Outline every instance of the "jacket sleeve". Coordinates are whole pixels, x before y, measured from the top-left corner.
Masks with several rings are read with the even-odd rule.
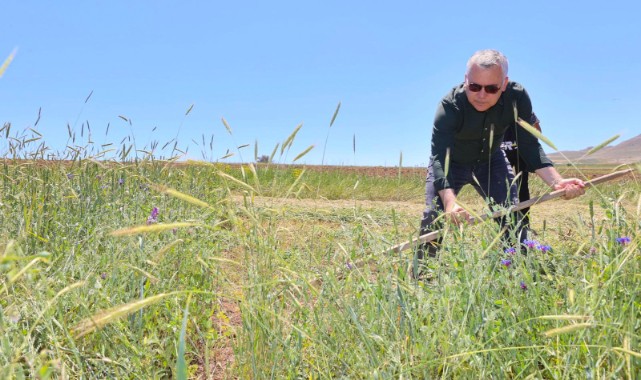
[[[432,154],[431,158],[435,189],[438,191],[451,187],[449,179],[451,174],[446,175],[446,159],[448,148],[451,156],[455,143],[455,134],[462,122],[462,115],[459,109],[453,104],[444,100],[439,103],[436,111],[431,143],[431,150]]]

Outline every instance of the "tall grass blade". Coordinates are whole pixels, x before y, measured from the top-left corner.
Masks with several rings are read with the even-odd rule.
[[[527,131],[536,137],[540,140],[544,142],[549,146],[558,152],[558,148],[546,137],[534,127],[532,125],[520,118],[519,117],[517,121],[520,126],[521,126]]]
[[[258,140],[255,140],[254,151],[254,161],[258,161],[259,157],[258,156]]]
[[[290,186],[285,195],[284,198],[287,198],[293,191],[293,190],[298,184],[303,177],[303,176],[305,173],[306,169],[303,169],[298,175],[295,180],[293,184]]]
[[[281,155],[283,154],[285,150],[289,148],[298,132],[302,128],[303,124],[301,122],[294,130],[286,139],[283,143],[281,149]]]
[[[562,327],[549,330],[542,334],[546,337],[551,337],[576,331],[581,330],[588,328],[593,327],[593,323],[578,323]]]
[[[621,347],[613,347],[612,349],[615,351],[621,352],[626,354],[631,355],[638,358],[641,358],[641,354],[640,352],[632,351],[632,350]]]
[[[34,124],[34,126],[35,128],[38,124],[40,120],[41,116],[41,112],[42,108],[40,107],[39,106],[38,114],[37,118]]]
[[[228,133],[231,135],[233,134],[231,128],[227,122],[224,117],[222,118],[221,119],[221,120],[225,127]]]
[[[184,293],[184,291],[175,291],[177,292],[163,293],[150,297],[118,306],[113,308],[102,311],[89,318],[84,319],[70,329],[75,338],[78,338],[87,335],[124,316],[126,316],[139,310],[145,307],[156,303],[165,298],[179,294]]]
[[[257,193],[257,192],[253,187],[246,183],[240,180],[239,180],[232,176],[223,172],[219,171],[216,173],[221,177],[225,179],[229,180],[244,188],[252,193]]]
[[[188,372],[187,367],[185,356],[186,336],[186,331],[189,312],[189,305],[191,300],[191,296],[189,296],[186,303],[181,327],[179,339],[179,343],[176,367],[176,373],[177,379],[182,380],[187,380],[188,376]]]
[[[330,122],[330,128],[332,127],[339,112],[341,106],[341,102],[339,102],[334,113]]]
[[[0,68],[0,77],[1,79],[3,75],[6,70],[14,58],[17,52],[17,48],[16,47],[5,60]]]
[[[167,187],[163,185],[150,184],[150,186],[156,190],[179,199],[197,206],[212,209],[214,208],[209,204],[192,196],[186,194],[172,188]]]
[[[448,172],[449,174],[450,158],[450,147],[446,148],[445,164],[444,171],[444,175],[447,179]]]
[[[547,320],[588,320],[592,319],[592,316],[584,315],[545,315],[537,317],[538,319]]]
[[[273,162],[273,158],[274,158],[276,153],[278,150],[280,143],[277,143],[274,148],[270,156],[269,161],[270,163]]]
[[[191,104],[187,111],[186,110],[185,116],[189,115],[189,114],[192,110],[194,106],[194,104]]]
[[[177,222],[175,223],[163,224],[143,225],[119,229],[111,232],[110,235],[115,236],[124,236],[140,234],[149,233],[156,233],[174,229],[175,228],[182,228],[195,226],[199,226],[199,223],[187,222]]]
[[[617,134],[598,145],[589,150],[585,155],[586,156],[593,154],[600,150],[611,143],[612,142],[619,138],[620,136],[621,135]]]
[[[299,154],[293,159],[293,162],[295,162],[304,156],[310,151],[314,148],[314,145],[310,145],[309,147]]]

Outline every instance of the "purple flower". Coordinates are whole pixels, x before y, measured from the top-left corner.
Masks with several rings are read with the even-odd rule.
[[[70,173],[69,173],[66,175],[69,180],[70,180],[74,178],[74,174]]]
[[[527,239],[525,240],[521,243],[525,245],[529,248],[533,248],[537,246],[538,244],[539,243],[535,240],[527,240]]]
[[[159,210],[157,207],[153,207],[153,208],[150,215],[147,220],[147,225],[150,225],[157,222],[157,219],[159,214]]]
[[[104,271],[103,273],[101,273],[100,277],[102,278],[100,279],[104,279],[103,280],[107,278],[107,275]]]
[[[537,245],[536,248],[541,251],[543,252],[547,252],[551,250],[551,246],[547,245]]]
[[[520,288],[525,291],[525,290],[529,289],[528,288],[525,282],[523,281],[521,281],[520,284]]]
[[[123,178],[119,178],[118,180],[118,184],[121,185],[125,184],[124,183],[124,179]]]
[[[631,242],[631,238],[626,236],[622,237],[616,238],[616,242],[622,245],[625,245]]]
[[[597,252],[597,248],[593,246],[591,248],[590,246],[589,253],[593,254]]]
[[[352,270],[354,267],[350,262],[346,262],[346,267],[348,270]]]
[[[513,254],[512,255],[516,253],[516,249],[513,247],[508,247],[510,248],[506,248],[504,252],[509,254]]]
[[[501,264],[505,266],[505,267],[509,267],[512,263],[512,261],[508,259],[503,259],[505,260],[501,260]]]

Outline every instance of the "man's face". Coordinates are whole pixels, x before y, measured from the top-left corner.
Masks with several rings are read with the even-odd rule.
[[[465,90],[468,100],[478,112],[482,112],[486,111],[495,105],[498,101],[502,93],[506,89],[508,78],[503,76],[502,69],[498,66],[492,66],[488,68],[483,68],[477,65],[473,65],[465,77]],[[488,93],[492,91],[492,87],[499,89],[495,94]],[[475,92],[471,90],[478,90],[479,85],[481,86],[480,91]],[[489,88],[485,86],[490,86]]]

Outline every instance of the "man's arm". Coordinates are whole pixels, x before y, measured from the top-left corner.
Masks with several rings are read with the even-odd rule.
[[[469,213],[459,205],[456,200],[456,195],[452,188],[446,188],[438,191],[439,196],[443,202],[444,210],[450,220],[456,224],[458,224],[464,221],[469,221],[471,217]]]
[[[546,167],[535,170],[535,173],[549,186],[556,190],[564,189],[565,191],[564,199],[569,200],[577,197],[585,193],[584,184],[582,180],[575,178],[564,179],[553,166]]]

